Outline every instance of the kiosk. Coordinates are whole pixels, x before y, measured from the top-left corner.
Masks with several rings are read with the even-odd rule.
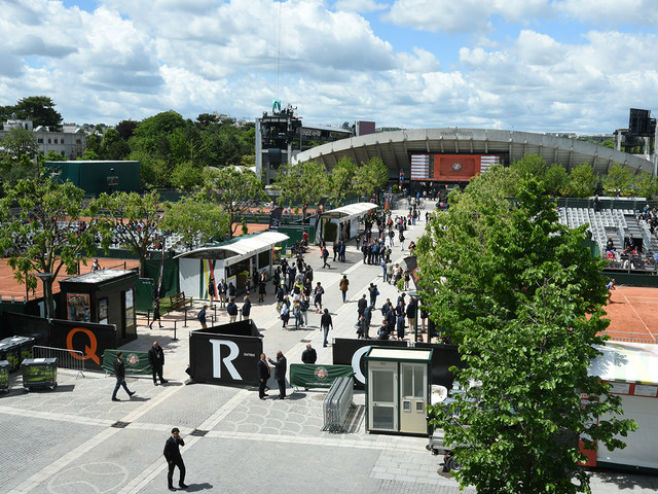
[[[427,435],[429,431],[428,427],[426,407],[430,402],[431,371],[432,349],[408,349],[372,347],[365,357],[367,373],[366,390],[366,428],[367,432],[391,433],[411,435]]]
[[[135,287],[138,277],[137,272],[130,270],[102,269],[59,281],[65,303],[66,314],[61,314],[65,320],[73,321],[97,323],[105,325],[115,325],[117,329],[115,346],[120,346],[137,338],[135,306]]]
[[[239,294],[245,292],[247,277],[255,271],[259,273],[267,272],[268,276],[272,274],[275,260],[278,255],[276,245],[289,239],[288,235],[274,231],[267,231],[257,234],[243,236],[217,245],[204,247],[180,254],[174,257],[179,259],[179,280],[180,290],[187,295],[197,299],[205,299],[209,298],[208,287],[211,279],[217,284],[223,279],[228,283],[233,283]]]
[[[357,236],[359,232],[359,222],[362,217],[371,211],[380,207],[376,204],[370,203],[356,203],[327,211],[323,213],[320,218],[320,225],[316,229],[316,244],[320,240],[324,240],[330,242],[341,239],[346,241]],[[336,227],[328,227],[329,223],[334,224]]]

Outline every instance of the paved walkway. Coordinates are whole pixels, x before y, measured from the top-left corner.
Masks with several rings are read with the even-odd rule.
[[[139,338],[125,347],[132,350],[147,350],[156,338],[166,350],[165,378],[171,379],[169,385],[153,387],[150,378],[128,378],[128,386],[138,394],[130,400],[121,389],[119,402],[109,401],[115,379],[96,373],[87,373],[84,379],[62,370],[56,391],[25,393],[16,388],[0,400],[0,492],[15,494],[166,493],[166,466],[161,451],[172,426],[179,427],[187,445],[181,449],[187,468],[188,491],[239,493],[263,491],[270,493],[324,492],[341,493],[459,493],[456,482],[436,474],[440,459],[425,451],[426,438],[365,434],[363,418],[364,394],[355,393],[356,414],[349,433],[333,434],[322,431],[322,391],[293,392],[288,400],[259,400],[255,391],[201,384],[186,385],[188,358],[188,331],[199,326],[191,320],[187,328],[177,327],[178,341],[173,341],[173,323],[165,318],[163,330],[139,326]],[[325,304],[333,314],[335,328],[331,337],[355,337],[356,302],[371,281],[378,284],[382,300],[397,298],[397,289],[382,282],[380,266],[363,265],[360,254],[350,246],[347,263],[332,263],[332,269],[323,271],[317,248],[305,256],[315,269],[315,279],[325,286]],[[310,329],[291,331],[282,329],[271,293],[263,305],[254,304],[251,315],[264,334],[264,350],[269,356],[282,349],[290,363],[299,362],[302,351],[308,341],[317,349],[319,363],[331,363],[331,348],[323,348],[318,315],[309,312]],[[656,492],[656,479],[641,476],[596,474],[593,481],[594,492]],[[344,273],[350,280],[349,301],[343,305],[337,284]],[[425,227],[422,221],[408,232],[408,241],[417,238]],[[393,251],[394,260],[404,254],[397,246]],[[223,311],[217,311],[220,323],[228,320]]]

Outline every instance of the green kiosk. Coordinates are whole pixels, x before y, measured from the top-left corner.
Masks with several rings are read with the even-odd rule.
[[[432,349],[399,348],[393,347],[372,347],[365,356],[366,366],[366,428],[367,432],[419,435],[425,436],[429,433],[426,408],[430,402]]]

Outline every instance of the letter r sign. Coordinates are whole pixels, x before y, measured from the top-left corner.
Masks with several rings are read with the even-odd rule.
[[[223,363],[232,379],[242,381],[243,379],[233,364],[232,361],[236,359],[239,355],[239,348],[235,342],[228,340],[212,339],[208,341],[211,343],[213,351],[213,377],[221,380],[221,368]],[[221,359],[221,347],[223,344],[229,348],[229,355]]]

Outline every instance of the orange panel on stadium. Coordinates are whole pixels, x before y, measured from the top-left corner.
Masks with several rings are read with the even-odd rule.
[[[480,155],[470,155],[440,154],[434,156],[434,179],[441,181],[462,181],[467,182],[472,177],[480,172],[481,160]]]

